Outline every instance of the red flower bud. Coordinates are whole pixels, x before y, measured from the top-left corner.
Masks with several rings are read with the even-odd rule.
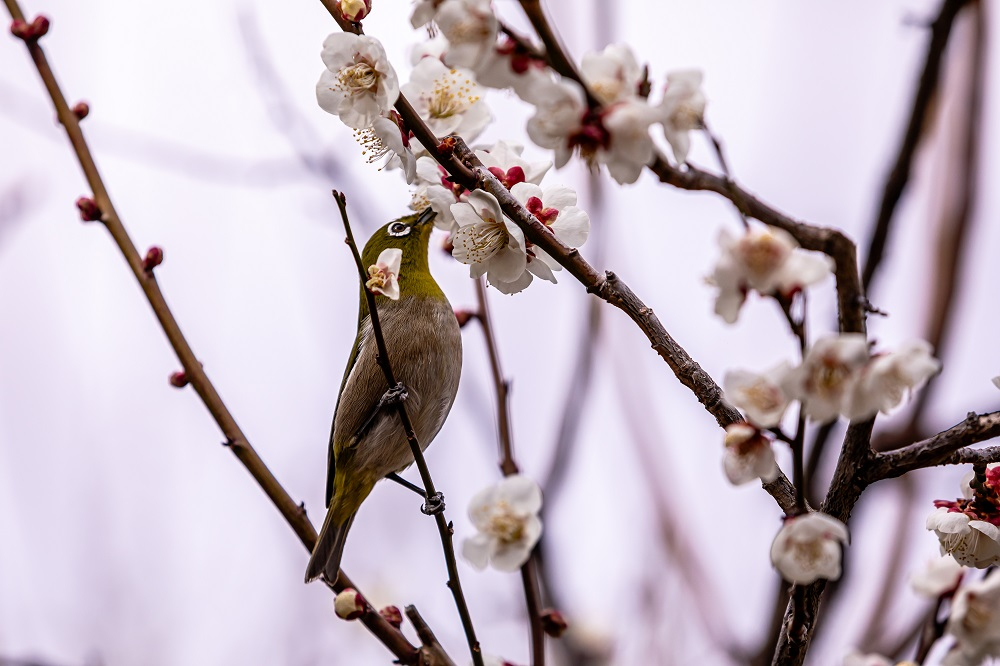
[[[568,627],[568,623],[559,611],[551,608],[542,611],[540,615],[541,624],[544,632],[549,635],[555,638],[559,637],[565,632]]]
[[[366,603],[362,595],[353,588],[347,588],[335,596],[334,605],[336,614],[342,619],[347,620],[352,620],[356,619],[365,613],[367,609]]]
[[[154,268],[162,263],[163,259],[163,250],[155,245],[148,250],[142,265],[144,271],[149,272]]]
[[[361,21],[371,10],[371,0],[338,0],[337,5],[343,17],[347,20],[356,23]]]
[[[49,29],[49,21],[45,16],[39,15],[30,23],[25,22],[24,20],[16,19],[10,24],[10,32],[15,36],[23,40],[28,41],[36,40],[45,35]]]
[[[176,371],[169,376],[169,383],[176,388],[182,388],[188,385],[189,379],[184,371]]]
[[[80,211],[81,219],[84,221],[97,221],[101,219],[101,212],[96,203],[92,198],[86,197],[81,197],[76,200],[76,205]]]
[[[392,605],[382,608],[378,613],[390,624],[400,630],[402,623],[402,615],[398,607]]]
[[[462,309],[458,309],[460,310],[455,310],[455,315],[458,322],[460,328],[465,326],[469,321],[477,317],[477,313]]]
[[[90,109],[88,103],[83,101],[81,101],[74,105],[71,110],[74,114],[78,120],[82,120],[89,115]]]

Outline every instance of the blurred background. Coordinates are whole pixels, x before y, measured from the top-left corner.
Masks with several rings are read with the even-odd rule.
[[[327,588],[301,585],[307,552],[231,453],[196,395],[166,382],[179,365],[119,253],[102,227],[80,223],[73,201],[89,192],[25,49],[4,31],[0,47],[0,664],[382,664],[392,656],[358,624],[337,620]],[[195,351],[259,454],[315,522],[322,521],[327,441],[334,404],[356,327],[357,285],[330,188],[346,190],[359,237],[406,211],[410,193],[399,174],[366,164],[348,129],[314,102],[322,40],[337,27],[319,2],[170,2],[37,0],[21,6],[53,20],[43,44],[68,98],[92,105],[84,127],[114,201],[141,252],[156,243],[166,254],[156,276]],[[502,360],[512,384],[511,410],[518,463],[546,489],[543,547],[551,604],[567,615],[572,632],[551,646],[553,658],[572,664],[748,664],[766,645],[780,586],[767,555],[782,512],[757,485],[732,488],[721,473],[722,433],[629,320],[561,273],[559,285],[540,283],[511,298],[489,290]],[[731,170],[744,186],[792,217],[845,230],[865,253],[886,177],[899,149],[939,3],[925,0],[871,2],[548,0],[545,5],[574,57],[624,40],[650,68],[655,98],[672,68],[703,68],[710,125],[724,142]],[[890,316],[869,319],[870,335],[882,349],[935,335],[929,323],[948,321],[937,353],[945,365],[917,421],[908,409],[876,423],[876,441],[905,428],[923,438],[1000,402],[989,378],[1000,373],[997,344],[1000,228],[996,78],[1000,51],[987,41],[979,125],[968,102],[977,55],[973,15],[964,11],[946,52],[940,89],[870,299]],[[654,309],[668,330],[718,382],[729,368],[763,369],[796,356],[796,344],[774,302],[752,298],[733,327],[712,314],[714,291],[703,282],[717,256],[716,235],[739,220],[723,198],[661,186],[648,173],[626,188],[574,162],[544,181],[576,187],[595,227],[583,254],[600,269],[614,269]],[[855,511],[845,572],[810,655],[813,664],[837,664],[848,649],[894,651],[927,608],[906,586],[906,575],[937,553],[937,540],[923,529],[933,498],[956,498],[963,469],[944,467],[871,487]],[[432,521],[419,514],[419,499],[396,485],[380,484],[358,514],[343,565],[374,605],[415,603],[458,663],[469,662]],[[480,328],[464,328],[465,366],[456,408],[427,457],[459,540],[474,531],[465,514],[470,496],[498,478],[493,386]],[[459,565],[484,652],[524,665],[529,653],[520,577]],[[405,82],[411,47],[426,36],[408,26],[409,3],[376,0],[364,29],[381,40]],[[481,139],[528,142],[523,127],[531,109],[508,93],[488,93],[496,121]],[[467,268],[432,249],[432,269],[456,308],[476,307]],[[810,331],[817,336],[836,325],[830,279],[810,292]],[[824,491],[844,426],[839,423],[817,470],[816,487]],[[494,0],[502,19],[529,32],[516,1]],[[690,161],[715,169],[710,143],[698,136]],[[996,35],[1000,13],[983,1],[983,33]],[[525,154],[537,160],[551,156],[530,144]]]

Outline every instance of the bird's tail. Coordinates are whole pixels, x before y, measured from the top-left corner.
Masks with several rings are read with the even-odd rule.
[[[304,582],[309,583],[322,575],[330,584],[335,583],[338,577],[341,560],[348,533],[360,504],[372,490],[374,483],[358,483],[357,480],[347,488],[344,479],[337,478],[335,484],[337,491],[332,500],[325,520],[308,564]]]

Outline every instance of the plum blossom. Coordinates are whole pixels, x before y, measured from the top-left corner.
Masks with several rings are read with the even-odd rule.
[[[963,577],[964,568],[952,555],[943,555],[928,561],[923,568],[912,573],[909,579],[909,584],[916,594],[932,599],[936,599],[957,589]]]
[[[416,188],[412,195],[410,208],[415,211],[420,211],[428,207],[432,208],[437,214],[434,220],[435,226],[453,233],[456,222],[451,210],[451,206],[467,199],[467,192],[463,187],[455,185],[451,180],[447,171],[432,158],[428,156],[420,156],[416,162]]]
[[[968,502],[953,502],[935,501],[937,508],[927,517],[926,528],[935,532],[940,542],[942,552],[949,554],[962,565],[977,568],[984,568],[1000,564],[1000,528],[993,522],[981,519]],[[999,522],[996,516],[990,516],[992,520]]]
[[[624,44],[612,44],[600,52],[592,52],[585,55],[581,63],[580,71],[582,77],[593,94],[603,105],[611,105],[617,102],[634,99],[638,94],[638,89],[643,77],[642,69],[639,65],[630,47]]]
[[[955,595],[945,632],[955,637],[956,645],[941,663],[952,666],[976,666],[984,662],[987,657],[1000,657],[1000,571],[993,571],[982,580],[962,586]]]
[[[888,413],[902,402],[905,394],[918,389],[931,377],[940,371],[941,363],[931,355],[932,349],[929,343],[921,340],[915,340],[904,345],[898,350],[880,354],[873,356],[861,373],[845,414],[853,422],[867,419],[879,412]]]
[[[369,276],[366,286],[371,292],[381,294],[392,300],[398,300],[400,296],[398,280],[401,263],[402,250],[398,248],[387,248],[380,253],[375,264],[369,266],[367,271]]]
[[[589,235],[590,219],[588,214],[577,206],[577,193],[568,187],[558,186],[543,189],[534,183],[523,182],[512,185],[511,194],[527,208],[560,242],[569,247],[579,247],[585,243]],[[526,248],[528,256],[527,268],[536,276],[554,283],[553,270],[561,270],[561,265],[542,249],[526,241]]]
[[[853,392],[862,370],[869,360],[868,344],[864,335],[851,333],[825,337],[816,341],[810,349],[801,366],[790,372],[785,382],[784,389],[791,398],[800,400],[807,416],[817,422],[824,423],[836,418],[838,414],[844,413],[853,399]]]
[[[510,88],[522,99],[530,103],[534,103],[534,93],[541,87],[552,84],[552,77],[544,61],[520,43],[504,35],[485,56],[474,69],[479,83],[488,87],[501,89]]]
[[[380,116],[375,119],[370,127],[355,131],[355,138],[363,147],[362,154],[370,164],[378,162],[388,157],[384,162],[384,168],[402,168],[407,184],[412,183],[416,176],[416,159],[409,145],[409,133],[403,128],[401,119],[395,111],[389,111],[388,116]]]
[[[638,99],[623,101],[607,108],[603,116],[603,124],[609,135],[607,145],[598,152],[598,160],[607,166],[609,175],[620,184],[630,184],[635,182],[646,166],[652,162],[655,156],[655,147],[649,135],[649,128],[657,119],[655,110],[643,101]]]
[[[811,512],[798,516],[787,518],[771,546],[771,561],[784,579],[793,584],[809,584],[818,579],[836,580],[841,576],[842,545],[849,541],[848,529],[842,522],[824,513]]]
[[[475,140],[492,118],[491,112],[478,93],[474,74],[469,70],[449,68],[437,59],[427,57],[419,61],[413,69],[409,82],[402,86],[402,91],[434,134],[440,137],[455,133],[459,134],[468,142]]]
[[[571,137],[581,131],[584,117],[589,112],[583,91],[577,83],[563,79],[541,87],[534,95],[533,102],[536,106],[535,114],[527,121],[527,132],[532,141],[541,147],[553,149],[555,153],[555,167],[560,168],[566,164],[571,156],[574,148],[570,141]],[[603,141],[604,137],[600,133],[602,128],[594,128],[595,141]]]
[[[338,32],[328,36],[324,42],[321,56],[327,69],[322,73],[316,88],[318,104],[327,112],[339,116],[344,123],[355,129],[364,129],[372,125],[378,116],[390,110],[398,97],[400,90],[396,74],[390,63],[380,42],[369,36]]]
[[[743,370],[735,370],[727,372],[723,380],[723,387],[727,401],[744,412],[750,422],[761,428],[771,428],[779,426],[790,399],[785,393],[782,386],[791,369],[790,363],[784,362],[762,373]]]
[[[479,533],[463,541],[462,554],[475,568],[482,570],[488,563],[500,571],[515,571],[527,561],[542,532],[542,524],[538,514],[542,505],[541,489],[532,479],[519,475],[512,475],[478,492],[470,501],[469,516]]]
[[[371,10],[371,0],[337,0],[337,6],[346,20],[353,22],[360,22]]]
[[[486,275],[489,283],[503,293],[512,294],[521,291],[531,283],[532,275],[527,268],[528,261],[523,233],[517,226],[504,218],[498,202],[491,194],[478,190],[469,194],[467,200],[451,205],[451,211],[458,226],[452,237],[454,248],[452,254],[459,262],[470,265],[470,277],[476,278]]]
[[[365,613],[367,608],[366,603],[363,597],[358,591],[353,588],[346,588],[337,594],[334,600],[335,611],[338,617],[345,620],[354,620],[361,616]]]
[[[497,40],[499,23],[493,12],[490,0],[445,0],[438,8],[434,17],[434,21],[449,44],[443,61],[448,65],[454,67],[476,68],[491,52]]]
[[[753,289],[764,295],[777,294],[787,297],[795,292],[819,281],[831,274],[832,264],[828,257],[801,250],[790,234],[776,227],[752,227],[740,236],[725,228],[720,231],[719,242],[721,253],[712,274],[706,281],[719,288],[714,311],[730,324],[736,321],[749,290]]]
[[[518,183],[523,182],[539,184],[543,177],[552,166],[552,162],[547,160],[535,162],[529,162],[522,157],[524,146],[499,139],[491,148],[476,150],[475,154],[489,171],[500,180],[508,190]]]
[[[706,99],[701,89],[703,75],[700,70],[680,70],[667,74],[667,85],[659,107],[664,135],[670,146],[678,163],[685,164],[690,148],[690,130],[704,129],[704,115],[706,104]]]
[[[746,423],[734,423],[726,427],[725,442],[726,452],[723,462],[724,470],[729,481],[734,485],[741,485],[759,478],[766,483],[777,478],[779,471],[770,441],[760,430]]]

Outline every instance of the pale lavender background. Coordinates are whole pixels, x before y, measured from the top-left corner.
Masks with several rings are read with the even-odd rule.
[[[335,619],[327,589],[300,584],[307,553],[221,441],[222,437],[193,393],[166,384],[178,364],[106,232],[78,221],[72,201],[87,190],[21,43],[0,37],[0,192],[20,191],[25,212],[0,231],[0,657],[33,657],[56,664],[387,664],[390,655],[360,627]],[[347,189],[358,226],[369,229],[404,212],[409,193],[397,174],[364,165],[348,130],[313,101],[321,41],[335,26],[318,2],[49,2],[24,7],[54,20],[44,44],[67,95],[93,105],[85,127],[119,212],[141,249],[155,243],[166,248],[158,279],[199,357],[259,453],[290,492],[320,521],[328,425],[355,326],[356,280],[328,190]],[[577,454],[547,526],[564,607],[577,629],[612,648],[616,664],[726,664],[723,640],[753,647],[769,611],[775,581],[767,553],[781,513],[758,487],[731,488],[720,474],[720,432],[623,314],[605,307],[593,392],[587,398]],[[615,2],[609,25],[649,63],[658,85],[669,68],[704,68],[711,126],[725,139],[732,169],[746,186],[794,217],[843,229],[863,243],[925,49],[925,31],[910,24],[935,12],[937,2]],[[702,282],[714,261],[717,230],[738,224],[723,199],[658,186],[647,173],[629,189],[610,186],[597,242],[583,250],[629,281],[683,346],[718,380],[729,367],[764,368],[795,353],[774,305],[753,299],[734,328],[711,315],[713,291]],[[582,288],[567,276],[510,298],[491,292],[504,364],[514,383],[512,406],[519,463],[536,479],[547,471],[587,302]],[[416,603],[460,664],[468,662],[432,522],[419,515],[416,497],[383,483],[363,506],[343,566],[375,603]],[[949,346],[931,421],[942,428],[1000,403],[989,378],[1000,372],[996,306],[998,227],[996,98],[992,87],[986,101],[982,183],[959,308],[962,318]],[[461,539],[471,528],[463,512],[472,493],[497,478],[491,388],[481,337],[474,325],[465,332],[465,372],[455,411],[427,457]],[[871,334],[887,347],[921,335],[935,190],[948,168],[939,146],[921,154],[874,299],[892,318],[871,320]],[[838,627],[815,646],[814,664],[834,664],[857,638],[898,512],[885,500],[896,481],[874,488],[858,510],[849,557],[858,574],[828,619]],[[463,579],[485,650],[523,664],[529,660],[518,576],[475,571],[462,563]],[[272,66],[285,98],[315,130],[298,134],[312,155],[333,157],[351,175],[331,179],[306,170],[268,112],[275,89],[262,82],[255,58]],[[667,501],[712,581],[698,590],[710,615],[699,615],[661,542],[653,505]],[[408,3],[377,0],[365,30],[382,39],[405,80],[408,46],[422,35],[407,29]],[[922,528],[930,498],[955,495],[960,471],[921,475],[906,569],[934,554],[937,544]],[[599,46],[592,3],[547,3],[573,54]],[[465,268],[433,252],[434,271],[456,308],[475,303]],[[525,105],[490,94],[498,122],[485,137],[524,140]],[[831,280],[812,292],[814,332],[831,323]],[[586,172],[577,163],[546,179],[579,187],[586,206]],[[918,611],[916,598],[904,588],[895,607],[897,627]],[[707,143],[697,139],[692,160],[713,165]],[[523,25],[515,2],[500,0],[498,11]],[[251,56],[244,34],[262,36]]]

